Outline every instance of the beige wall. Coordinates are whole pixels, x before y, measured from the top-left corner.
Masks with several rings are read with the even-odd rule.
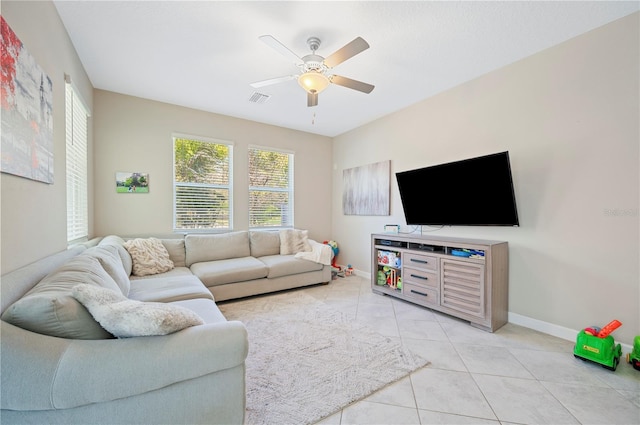
[[[233,199],[234,211],[233,216],[234,230],[248,230],[248,176],[247,161],[249,144],[286,150],[294,153],[295,227],[309,229],[310,237],[320,241],[331,238],[331,170],[332,146],[330,138],[162,103],[99,90],[94,93],[95,118],[94,123],[95,153],[95,204],[96,234],[103,235],[114,233],[124,235],[172,232],[173,196],[173,132],[233,142],[233,174],[234,186]],[[117,194],[115,190],[115,174],[117,172],[149,172],[150,193],[142,195]]]
[[[510,243],[510,318],[552,330],[573,330],[592,325],[602,325],[615,317],[625,323],[614,336],[627,344],[640,332],[639,231],[639,150],[638,13],[494,72],[331,140],[323,137],[92,89],[83,69],[51,2],[18,2],[2,0],[2,15],[54,82],[54,128],[55,180],[53,186],[1,173],[1,272],[6,272],[66,247],[64,73],[70,74],[85,100],[93,107],[95,154],[91,164],[90,201],[95,200],[95,212],[90,219],[90,235],[171,232],[171,132],[181,132],[235,142],[235,229],[246,229],[246,151],[249,143],[292,150],[296,153],[296,227],[308,228],[315,239],[333,238],[340,243],[340,260],[366,272],[370,269],[369,235],[389,223],[405,223],[394,178],[391,190],[391,217],[365,217],[341,215],[342,170],[391,158],[393,172],[504,150],[510,150],[521,223],[521,228],[466,228],[422,229],[436,234],[506,240]],[[151,192],[147,195],[116,195],[114,187],[115,171],[142,171],[150,173]]]
[[[391,217],[343,216],[341,206],[342,170],[387,159],[393,164],[391,173],[506,150],[510,151],[521,228],[469,227],[422,228],[436,235],[505,240],[510,243],[510,319],[544,328],[548,323],[561,335],[563,327],[573,331],[591,325],[603,325],[615,318],[624,323],[614,336],[629,344],[640,331],[639,232],[639,17],[637,13],[501,69],[338,137],[334,141],[333,204],[333,237],[341,244],[340,263],[350,263],[357,269],[370,271],[369,234],[381,231],[386,223],[401,223],[403,232],[412,231],[406,226],[394,174],[391,189]],[[429,206],[428,187],[425,183],[425,205]]]
[[[70,75],[78,91],[90,108],[92,104],[92,87],[54,7],[51,2],[3,1],[1,13],[28,51],[47,74],[53,83],[54,181],[51,185],[7,174],[0,174],[1,194],[1,272],[5,273],[47,255],[66,248],[66,229],[65,142],[65,73]],[[92,230],[92,220],[90,215],[90,233]],[[91,131],[91,120],[89,120],[89,131]],[[92,140],[90,135],[90,153]]]

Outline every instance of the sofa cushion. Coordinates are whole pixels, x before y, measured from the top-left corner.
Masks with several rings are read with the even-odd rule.
[[[203,320],[193,311],[181,306],[164,303],[147,303],[128,299],[119,292],[96,286],[78,285],[73,288],[72,295],[86,307],[92,315],[105,329],[118,338],[161,335],[165,335],[179,331],[187,327],[204,324]]]
[[[113,245],[106,245],[102,246],[96,246],[88,249],[80,255],[86,255],[94,257],[98,260],[104,269],[111,277],[119,287],[123,294],[123,295],[127,296],[130,289],[130,282],[128,274],[125,270],[117,247]]]
[[[97,258],[91,256],[79,255],[69,260],[63,265],[49,274],[20,299],[6,309],[2,316],[3,320],[21,328],[42,334],[69,339],[99,339],[112,338],[113,336],[100,326],[89,313],[72,295],[72,288],[80,284],[105,288],[120,292],[120,288],[103,268]]]
[[[272,255],[258,258],[269,267],[268,278],[273,278],[315,271],[322,270],[323,264],[296,258],[292,255]]]
[[[256,257],[260,257],[270,255],[276,255],[280,254],[280,239],[279,232],[275,231],[249,231],[251,256]]]
[[[114,235],[110,235],[105,237],[99,242],[98,246],[105,246],[107,245],[116,247],[117,251],[121,258],[125,271],[127,275],[131,275],[132,271],[132,260],[130,255],[124,247],[125,242],[121,237]]]
[[[167,239],[160,239],[162,243],[165,247],[169,254],[169,256],[175,267],[186,267],[185,259],[186,261],[185,243],[183,238],[170,239],[166,238]]]
[[[136,238],[125,242],[124,246],[130,254],[133,261],[133,275],[140,276],[152,275],[165,272],[174,268],[174,264],[170,259],[168,251],[160,240],[156,238]]]
[[[214,299],[211,293],[196,276],[191,274],[187,276],[180,275],[174,276],[159,277],[147,279],[137,279],[132,281],[131,290],[129,294],[129,298],[135,300],[149,302],[167,302],[197,298]]]
[[[194,275],[189,268],[185,267],[174,267],[174,268],[166,272],[161,273],[153,275],[140,276],[130,275],[130,281],[133,282],[139,280],[150,279],[154,279],[164,277],[190,276]]]
[[[227,320],[222,313],[214,301],[211,299],[198,298],[200,299],[195,299],[176,301],[170,303],[171,305],[175,305],[187,308],[198,314],[206,324],[219,323],[227,322]]]
[[[249,236],[247,231],[240,231],[220,234],[209,234],[205,235],[197,234],[189,234],[185,236],[186,258],[186,263],[187,267],[191,267],[194,263],[217,260],[246,257],[251,255],[250,250]]]
[[[307,252],[312,250],[312,249],[308,241],[308,230],[288,229],[282,229],[279,231],[280,243],[280,249],[279,253],[282,255],[286,255],[295,254],[299,252]]]
[[[268,268],[263,262],[253,257],[238,258],[196,263],[191,266],[191,271],[208,287],[230,283],[247,281],[266,277],[268,273]]]

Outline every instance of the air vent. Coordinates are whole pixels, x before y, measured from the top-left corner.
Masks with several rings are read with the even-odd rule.
[[[254,92],[249,99],[249,101],[254,103],[261,104],[265,103],[271,96],[262,93]]]

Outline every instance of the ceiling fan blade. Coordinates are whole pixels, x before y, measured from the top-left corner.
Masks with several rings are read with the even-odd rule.
[[[318,104],[318,92],[312,93],[307,92],[307,106],[310,107],[317,106]]]
[[[250,87],[251,86],[255,88],[258,88],[283,82],[292,80],[297,78],[299,76],[295,75],[287,75],[289,76],[284,76],[271,79],[264,80],[256,82],[250,83]]]
[[[340,49],[329,56],[324,60],[324,63],[327,67],[332,68],[367,49],[371,46],[363,39],[360,37],[358,37],[352,41],[344,46]]]
[[[330,79],[333,84],[335,84],[352,89],[365,93],[369,94],[373,90],[375,86],[370,84],[355,80],[345,77],[337,75],[332,75]]]
[[[281,43],[271,35],[263,35],[258,38],[290,60],[299,67],[304,64],[303,60],[297,55]]]

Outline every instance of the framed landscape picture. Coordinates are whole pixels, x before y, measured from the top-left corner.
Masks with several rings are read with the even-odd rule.
[[[116,172],[116,193],[149,193],[149,173],[133,172]]]

